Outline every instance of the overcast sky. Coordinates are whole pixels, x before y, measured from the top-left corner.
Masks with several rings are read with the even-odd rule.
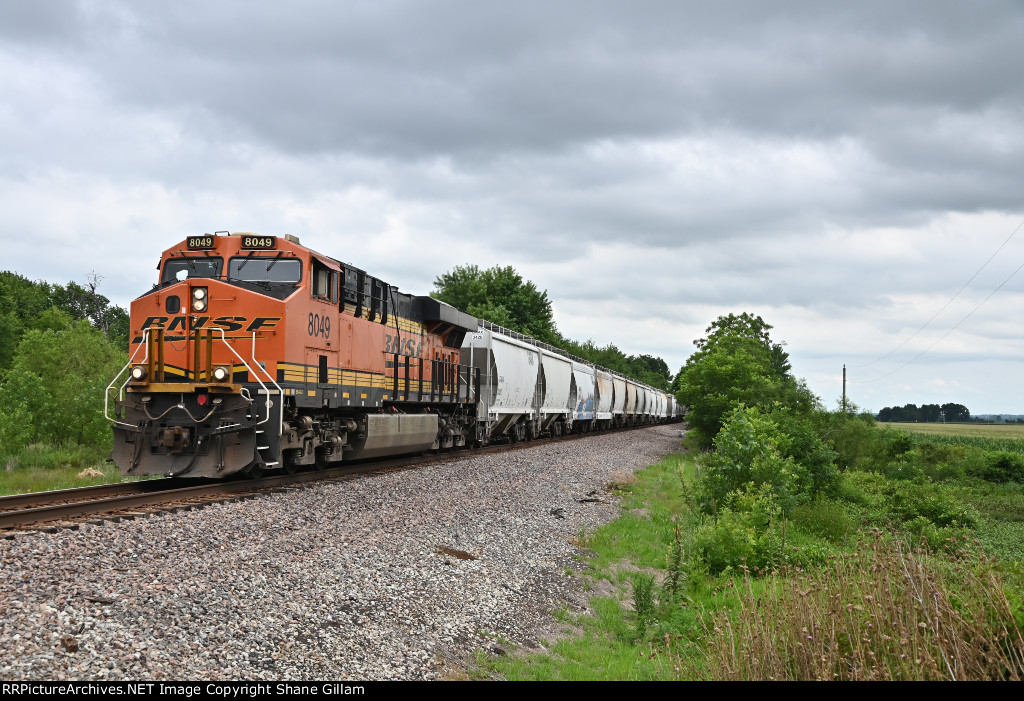
[[[218,230],[298,235],[303,243],[415,293],[428,294],[436,277],[459,264],[510,265],[548,292],[564,335],[663,357],[675,372],[717,315],[747,311],[762,315],[791,353],[793,368],[831,406],[841,394],[842,365],[849,365],[849,396],[865,408],[953,401],[980,413],[1024,413],[1024,271],[979,305],[1024,262],[1024,231],[1010,238],[1024,218],[1024,97],[1020,53],[1024,40],[1024,4],[1008,2],[556,2],[252,2],[10,1],[0,6],[0,268],[58,283],[102,275],[101,292],[123,307],[153,284],[159,252],[187,235]],[[949,300],[1009,237],[1010,241],[945,310]]]

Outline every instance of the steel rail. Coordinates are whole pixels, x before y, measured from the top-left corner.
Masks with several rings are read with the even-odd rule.
[[[82,501],[125,494],[137,494],[148,493],[167,489],[166,485],[161,484],[162,480],[149,480],[138,482],[126,482],[65,489],[52,491],[0,496],[0,512],[21,508],[39,506],[44,502],[51,502],[55,503],[71,501]]]
[[[348,464],[325,470],[276,475],[259,479],[207,483],[182,487],[180,480],[161,479],[6,496],[0,497],[0,529],[33,528],[46,523],[102,514],[114,515],[123,511],[170,504],[179,501],[208,499],[207,503],[222,501],[225,495],[271,491],[304,483],[352,478],[373,473],[415,468],[426,465],[467,459],[484,455],[531,448],[589,437],[591,432],[538,439],[506,444],[495,444],[472,450],[455,450],[443,453],[393,457]],[[633,426],[605,432],[610,433],[638,430],[655,426]],[[40,501],[61,502],[39,506]],[[167,482],[173,482],[174,486],[168,488]],[[186,506],[200,506],[200,502]]]

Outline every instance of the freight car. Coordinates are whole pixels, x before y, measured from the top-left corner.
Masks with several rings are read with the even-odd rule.
[[[321,469],[341,462],[381,456],[440,450],[672,420],[682,413],[669,395],[537,341],[483,321],[429,297],[409,295],[355,267],[302,246],[296,237],[220,233],[189,237],[162,253],[157,285],[131,303],[131,360],[107,389],[104,405],[114,433],[113,459],[124,474],[222,478],[240,472],[255,477],[267,469]]]

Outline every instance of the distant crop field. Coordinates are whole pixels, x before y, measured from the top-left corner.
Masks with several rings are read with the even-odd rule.
[[[993,425],[977,424],[935,423],[907,423],[889,422],[877,424],[883,427],[888,427],[913,433],[923,433],[947,436],[1024,439],[1024,424],[997,424]]]
[[[877,424],[880,426],[910,433],[916,441],[936,442],[943,444],[958,444],[972,446],[986,450],[998,450],[1015,452],[1024,454],[1024,424],[1001,424],[995,425],[973,424],[909,423],[889,422]]]

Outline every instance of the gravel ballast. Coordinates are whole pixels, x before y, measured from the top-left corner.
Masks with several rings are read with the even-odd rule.
[[[562,606],[586,606],[578,570],[576,535],[615,518],[619,507],[605,486],[679,449],[678,424],[532,447],[528,450],[465,458],[415,470],[371,475],[182,512],[0,540],[0,678],[7,680],[325,680],[432,679],[449,676],[478,649],[500,652],[506,641],[535,648],[553,625],[549,614]]]

